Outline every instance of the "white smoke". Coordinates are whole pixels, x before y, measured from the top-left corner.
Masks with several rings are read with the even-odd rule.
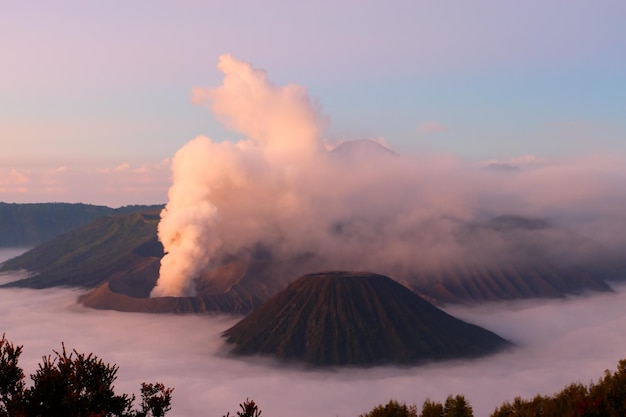
[[[328,269],[367,269],[405,279],[418,269],[433,269],[467,260],[477,264],[496,261],[505,262],[531,254],[571,259],[597,255],[587,241],[609,249],[624,246],[624,210],[626,195],[623,159],[597,156],[561,161],[551,161],[513,171],[498,171],[448,155],[401,156],[371,141],[345,142],[330,152],[322,136],[328,122],[304,88],[295,85],[277,86],[268,81],[265,72],[227,55],[220,57],[218,68],[224,73],[223,85],[214,89],[194,88],[193,101],[207,106],[224,125],[245,135],[239,142],[217,142],[201,135],[184,146],[173,159],[173,183],[158,231],[167,254],[162,261],[160,276],[152,296],[194,295],[194,279],[207,268],[262,245],[277,259],[291,259],[302,254],[316,254]],[[540,230],[518,230],[505,235],[490,228],[467,228],[503,213],[549,219],[551,227]]]
[[[215,89],[194,88],[194,102],[201,104],[209,101],[216,116],[227,126],[247,135],[247,139],[237,142],[215,142],[206,137],[200,136],[188,143],[175,155],[172,166],[173,184],[169,192],[169,201],[162,213],[158,233],[166,254],[162,259],[159,280],[150,296],[177,296],[194,294],[193,280],[210,261],[213,255],[222,245],[220,231],[247,230],[252,234],[271,233],[273,226],[262,219],[270,217],[267,211],[276,209],[294,212],[299,210],[298,183],[304,171],[311,168],[311,162],[323,148],[319,136],[324,124],[316,107],[303,88],[295,85],[280,87],[268,83],[264,72],[253,68],[248,64],[226,55],[220,58],[218,69],[225,74],[223,85]],[[251,212],[257,213],[257,217],[250,217]]]
[[[202,173],[206,163],[205,155],[211,155],[212,142],[200,139],[191,142],[176,153],[172,165],[174,182],[169,192],[169,202],[161,214],[161,220],[158,227],[158,236],[168,254],[162,258],[158,285],[151,291],[151,296],[160,296],[190,294],[194,291],[190,278],[194,278],[210,259],[205,252],[217,250],[221,243],[215,231],[217,209],[210,202],[211,188],[203,179]],[[177,277],[190,277],[187,279],[181,279]]]

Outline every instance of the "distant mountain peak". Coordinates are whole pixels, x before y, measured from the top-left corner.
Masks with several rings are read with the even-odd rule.
[[[363,156],[379,154],[378,155],[396,156],[397,154],[387,147],[373,140],[366,139],[347,141],[343,142],[331,150],[331,153],[337,155],[352,156],[356,155]]]

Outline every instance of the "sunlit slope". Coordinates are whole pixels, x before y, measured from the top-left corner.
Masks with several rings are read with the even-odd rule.
[[[145,287],[153,285],[158,275],[159,260],[163,253],[162,248],[156,237],[156,230],[158,222],[158,210],[141,213],[123,214],[100,218],[90,224],[66,233],[49,241],[2,265],[2,271],[23,269],[33,272],[34,276],[8,285],[36,288],[59,286],[93,287],[107,280],[116,281],[121,280],[120,285],[128,292],[145,295]]]
[[[140,211],[157,208],[157,206],[128,206],[115,209],[110,207],[78,203],[74,204],[66,203],[39,203],[27,204],[5,203],[0,202],[0,247],[25,247],[34,246],[71,230],[87,224],[102,216]]]
[[[157,238],[159,209],[139,213],[121,214],[100,218],[90,224],[66,233],[0,266],[1,271],[25,269],[33,272],[34,276],[8,285],[36,288],[71,286],[98,289],[80,299],[85,305],[96,308],[143,312],[220,312],[246,314],[283,289],[298,277],[310,273],[333,269],[328,262],[314,253],[281,260],[259,245],[258,249],[244,249],[240,253],[219,258],[195,280],[196,297],[165,297],[161,300],[148,297],[158,278],[163,248]],[[372,270],[390,276],[433,303],[467,303],[528,298],[556,298],[588,291],[611,291],[608,281],[626,278],[626,267],[611,257],[600,257],[567,264],[552,262],[548,256],[532,256],[511,263],[500,259],[444,261],[437,270]],[[485,225],[469,225],[463,239],[471,239],[486,227],[499,229],[498,233],[508,237],[520,229],[541,230],[546,227],[543,221],[513,217],[500,217]]]
[[[339,272],[328,272],[307,275],[300,278],[233,327],[223,333],[228,342],[234,344],[233,353],[242,355],[265,354],[283,359],[301,361],[314,365],[368,365],[382,363],[410,364],[428,360],[438,360],[485,355],[507,346],[507,342],[493,333],[448,315],[400,284],[385,276],[369,273]]]
[[[114,214],[114,209],[108,207],[83,204],[51,203],[35,204],[14,204],[0,203],[0,246],[7,247],[33,246],[72,229],[89,223],[99,217]]]

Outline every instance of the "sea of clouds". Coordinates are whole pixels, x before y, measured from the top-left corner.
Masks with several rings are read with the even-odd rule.
[[[117,392],[137,392],[142,381],[160,381],[175,388],[172,417],[220,416],[238,409],[238,404],[247,398],[254,399],[267,417],[345,416],[355,417],[392,398],[420,405],[427,398],[443,402],[448,394],[463,394],[471,403],[477,416],[488,416],[499,404],[516,396],[529,397],[538,394],[552,394],[571,382],[588,383],[599,378],[605,369],[614,369],[619,359],[626,357],[626,286],[617,286],[615,294],[591,294],[559,300],[484,304],[473,307],[454,306],[445,310],[456,316],[483,326],[513,341],[517,347],[509,351],[480,359],[434,363],[410,368],[380,367],[361,369],[306,370],[260,358],[238,359],[229,357],[219,334],[240,319],[232,316],[188,316],[137,314],[87,309],[75,303],[80,291],[73,289],[0,289],[0,329],[11,341],[24,347],[21,364],[28,376],[34,372],[41,357],[61,348],[61,343],[80,352],[93,352],[107,362],[119,364],[119,378],[115,384]],[[1,250],[0,260],[18,253]],[[5,283],[12,277],[5,274],[1,277]]]

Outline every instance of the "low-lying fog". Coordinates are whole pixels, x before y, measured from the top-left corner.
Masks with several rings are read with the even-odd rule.
[[[457,316],[486,327],[515,342],[517,347],[510,351],[478,360],[440,363],[406,369],[387,367],[325,371],[305,371],[292,367],[279,366],[267,360],[225,358],[220,333],[238,320],[232,317],[133,314],[86,309],[74,302],[80,292],[72,289],[32,290],[22,289],[0,289],[1,332],[5,332],[9,340],[24,347],[21,364],[27,375],[33,373],[42,357],[61,347],[61,342],[82,352],[93,352],[108,362],[120,365],[116,392],[137,392],[142,381],[159,381],[175,388],[171,417],[220,416],[234,412],[246,397],[255,400],[267,417],[329,416],[355,417],[392,398],[420,405],[427,397],[443,402],[448,394],[463,394],[471,403],[477,416],[488,416],[497,405],[516,396],[529,397],[538,393],[550,395],[572,381],[587,383],[600,377],[605,369],[615,369],[619,359],[626,357],[626,286],[620,286],[616,294],[598,294],[561,300],[489,304],[471,308],[455,306],[446,310]],[[0,249],[0,262],[7,257],[7,252]],[[0,276],[6,282],[9,276]]]

